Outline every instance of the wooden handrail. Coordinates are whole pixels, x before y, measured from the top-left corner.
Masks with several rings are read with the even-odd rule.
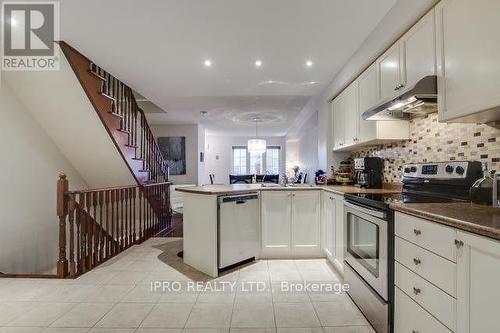
[[[113,187],[104,187],[99,189],[95,189],[79,190],[66,191],[66,194],[78,194],[92,192],[99,192],[105,190],[116,190],[132,188],[137,187],[145,187],[157,185],[161,184],[172,185],[172,182],[162,182],[160,183],[149,183],[138,185],[129,185]]]
[[[69,191],[69,183],[65,174],[61,172],[57,185],[57,212],[59,223],[59,253],[57,267],[57,276],[61,278],[70,277],[75,277],[90,270],[133,245],[140,243],[171,227],[170,197],[169,199],[170,182],[155,183],[97,189]]]
[[[93,62],[90,62],[89,71],[98,77],[102,79],[101,89],[101,93],[112,100],[113,106],[112,113],[120,118],[120,130],[129,134],[128,141],[128,146],[136,148],[136,158],[144,159],[144,169],[150,171],[150,181],[161,182],[168,180],[168,166],[164,160],[161,151],[147,122],[144,112],[138,105],[133,93],[132,89]]]
[[[91,103],[138,184],[165,182],[169,180],[169,168],[163,157],[160,149],[150,128],[144,113],[139,107],[133,93],[132,89],[79,52],[62,40],[58,43]]]

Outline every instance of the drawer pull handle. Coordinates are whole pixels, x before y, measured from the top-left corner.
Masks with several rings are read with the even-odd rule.
[[[413,288],[413,292],[416,296],[417,295],[421,293],[421,289],[414,287]]]
[[[413,230],[415,235],[417,236],[421,235],[421,230],[415,229]]]
[[[421,264],[421,260],[416,258],[414,258],[413,261],[415,265],[417,265]]]
[[[455,244],[457,248],[459,248],[463,247],[464,243],[464,242],[459,240],[455,240]]]

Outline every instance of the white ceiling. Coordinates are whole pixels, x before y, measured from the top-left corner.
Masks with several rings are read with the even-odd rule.
[[[203,123],[210,133],[250,135],[255,132],[251,119],[257,116],[273,120],[260,123],[261,133],[267,135],[284,135],[310,97],[321,92],[397,0],[169,0],[61,0],[61,38],[125,82],[151,102],[140,102],[154,124],[174,124]],[[204,66],[205,59],[210,59],[213,64],[209,69]],[[258,58],[263,64],[261,68],[256,68],[254,63]],[[312,67],[305,66],[306,60],[314,62]],[[200,111],[209,111],[206,116],[201,116]]]

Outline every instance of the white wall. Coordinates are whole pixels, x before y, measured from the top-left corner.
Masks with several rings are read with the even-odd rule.
[[[49,137],[56,143],[58,148],[62,153],[72,164],[88,185],[92,188],[132,185],[137,183],[130,170],[84,91],[66,57],[60,56],[60,71],[12,71],[2,72],[2,80],[8,84],[17,98],[27,109]]]
[[[2,154],[2,162],[0,166],[0,183],[2,187],[0,194],[0,272],[9,273],[33,273],[54,272],[58,254],[58,221],[56,213],[56,185],[59,171],[64,171],[68,177],[71,189],[77,189],[88,188],[85,183],[54,143],[35,120],[14,95],[12,91],[3,81],[0,88],[0,142]]]
[[[318,167],[318,112],[312,114],[309,118],[303,122],[302,127],[298,128],[296,132],[289,134],[286,138],[287,155],[286,158],[286,168],[287,172],[290,172],[291,168],[297,165],[299,166],[301,171],[308,174],[307,179],[307,183],[314,183],[315,172]]]
[[[206,135],[205,138],[205,175],[202,180],[202,184],[206,184],[210,183],[209,178],[209,174],[215,174],[215,179],[214,183],[220,183],[227,184],[229,181],[229,175],[231,172],[232,146],[246,146],[248,140],[252,137],[236,136]],[[286,144],[284,136],[274,136],[272,137],[262,137],[267,140],[267,145],[280,146],[281,148],[280,174],[282,174],[285,170]]]
[[[175,184],[198,184],[199,164],[198,165],[199,157],[199,135],[203,132],[199,130],[199,125],[194,124],[192,125],[153,125],[151,128],[155,137],[184,136],[186,140],[186,175],[171,175],[170,179]]]

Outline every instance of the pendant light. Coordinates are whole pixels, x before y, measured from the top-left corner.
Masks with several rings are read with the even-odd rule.
[[[259,119],[255,117],[254,121],[255,119],[256,134],[254,139],[249,139],[248,142],[248,152],[251,154],[261,154],[265,153],[267,144],[265,139],[258,139],[258,123]]]

